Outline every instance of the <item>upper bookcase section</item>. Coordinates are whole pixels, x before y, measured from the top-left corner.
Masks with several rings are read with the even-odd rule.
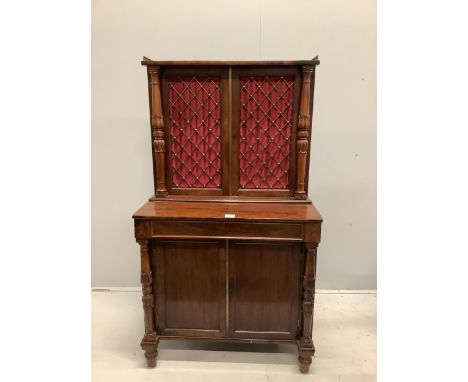
[[[307,201],[308,178],[315,75],[315,69],[319,62],[317,57],[311,60],[291,61],[156,61],[144,58],[141,64],[147,66],[153,150],[153,170],[155,193],[153,200],[170,198],[182,200],[199,199],[247,201],[251,200],[278,201]]]

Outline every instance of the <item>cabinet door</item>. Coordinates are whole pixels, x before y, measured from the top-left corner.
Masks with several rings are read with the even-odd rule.
[[[296,133],[299,97],[300,93],[301,75],[298,68],[294,67],[267,68],[237,68],[233,70],[232,87],[232,168],[231,189],[232,195],[249,196],[292,196],[295,190],[296,172]]]
[[[301,269],[301,246],[297,244],[255,243],[230,242],[228,252],[229,292],[229,333],[230,337],[282,339],[295,339],[298,333],[299,321],[299,305],[301,293],[300,279]]]
[[[164,335],[211,336],[224,336],[226,324],[226,269],[225,242],[219,241],[160,241],[155,244],[153,264],[154,284],[156,288],[156,310],[158,332]]]
[[[229,91],[228,68],[164,68],[162,74],[162,86],[164,117],[166,132],[166,159],[167,185],[170,194],[189,195],[228,195],[228,109]]]

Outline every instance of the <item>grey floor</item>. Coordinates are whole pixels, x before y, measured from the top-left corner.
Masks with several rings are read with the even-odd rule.
[[[317,293],[315,301],[314,339],[316,351],[309,375],[304,375],[299,372],[296,345],[270,345],[217,343],[202,341],[161,341],[158,350],[158,366],[154,369],[148,369],[139,342],[143,334],[143,317],[140,291],[128,290],[124,291],[92,292],[92,382],[111,381],[202,381],[206,382],[217,381],[358,381],[363,382],[376,380],[376,293],[327,291]]]

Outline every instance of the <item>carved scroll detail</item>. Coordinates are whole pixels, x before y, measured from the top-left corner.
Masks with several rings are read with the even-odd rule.
[[[161,197],[167,196],[165,172],[165,151],[164,128],[164,122],[162,114],[161,92],[159,76],[160,74],[160,66],[152,66],[148,68],[150,78],[151,92],[151,121],[153,145],[154,157],[156,173],[155,186],[155,192],[156,196]]]
[[[140,244],[141,266],[141,276],[142,290],[143,294],[142,299],[144,311],[145,329],[145,334],[151,334],[155,333],[153,319],[153,315],[154,299],[152,291],[152,277],[151,270],[148,247],[148,240],[139,240],[138,243]]]
[[[295,199],[306,199],[307,197],[305,190],[306,167],[308,151],[311,121],[311,112],[310,108],[311,94],[311,79],[314,73],[315,67],[313,66],[303,66],[302,71],[303,75],[301,97],[297,129],[297,140],[296,144],[297,148],[297,167],[296,190],[294,195]]]
[[[307,373],[312,362],[312,357],[316,351],[312,339],[313,315],[314,306],[315,288],[316,263],[317,249],[317,244],[313,243],[306,243],[305,261],[302,288],[303,286],[302,307],[302,322],[301,335],[298,344],[299,357],[298,358],[301,373]]]
[[[315,268],[316,264],[316,257],[317,251],[315,246],[306,243],[306,250],[305,265],[303,279],[303,287],[302,310],[303,320],[302,335],[300,339],[301,347],[312,347],[312,337],[313,315],[315,292],[315,276],[316,272]]]
[[[149,367],[153,367],[156,366],[157,349],[159,339],[155,329],[153,320],[154,298],[152,284],[152,277],[150,260],[149,255],[149,240],[137,240],[140,245],[141,264],[141,268],[142,298],[144,313],[145,334],[141,342],[141,346],[145,352],[145,356]]]
[[[144,285],[151,285],[152,281],[152,276],[151,272],[142,272],[141,275],[141,284]]]

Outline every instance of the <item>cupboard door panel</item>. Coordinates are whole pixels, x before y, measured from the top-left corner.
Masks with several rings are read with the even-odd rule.
[[[226,151],[228,146],[227,127],[228,121],[226,117],[228,94],[228,82],[226,69],[190,69],[169,69],[164,72],[163,79],[164,106],[167,126],[168,148],[168,161],[169,187],[170,193],[177,194],[222,195],[225,187],[227,192],[227,158]]]
[[[296,160],[295,156],[297,115],[300,83],[300,75],[296,68],[270,68],[254,69],[237,69],[233,75],[233,116],[232,133],[234,165],[233,170],[234,194],[248,196],[258,195],[271,196],[290,196],[294,187]]]
[[[288,175],[290,164],[291,135],[292,131],[294,76],[241,76],[240,81],[241,90],[240,95],[240,114],[239,185],[241,189],[288,189]]]
[[[301,292],[300,280],[301,262],[301,246],[297,244],[249,243],[230,242],[228,253],[229,285],[229,335],[233,337],[283,339],[295,339],[298,332],[298,311]]]
[[[203,242],[195,241],[162,241],[155,246],[155,262],[154,267],[156,275],[155,286],[156,284],[158,325],[162,334],[201,336],[224,336],[226,320],[226,273],[225,246],[224,242],[216,241]]]

